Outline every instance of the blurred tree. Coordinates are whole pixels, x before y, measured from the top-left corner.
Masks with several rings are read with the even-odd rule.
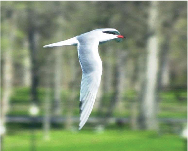
[[[29,56],[28,45],[28,41],[29,40],[25,39],[23,41],[23,48],[24,50],[22,51],[25,51],[25,54],[23,58],[23,86],[29,87],[31,83],[31,62]]]
[[[2,10],[2,14],[1,22],[2,20],[1,29],[1,33],[3,37],[3,39],[1,42],[1,52],[2,50],[1,62],[3,62],[2,71],[3,75],[1,77],[2,84],[1,82],[2,92],[0,106],[1,106],[0,117],[0,122],[1,136],[0,140],[1,144],[1,149],[3,149],[3,141],[6,131],[7,127],[6,126],[6,116],[7,114],[10,110],[10,101],[13,85],[13,52],[15,44],[15,32],[17,28],[16,20],[17,18],[17,11],[14,10],[12,6],[14,4],[11,2],[8,3],[8,5],[2,5],[4,6]]]
[[[38,33],[36,25],[37,22],[36,17],[36,12],[31,8],[34,7],[31,3],[28,8],[27,10],[28,16],[28,35],[29,47],[31,60],[31,64],[32,68],[31,67],[32,72],[31,81],[31,99],[32,103],[37,104],[38,104],[38,93],[37,89],[39,80],[38,73],[39,68],[37,60],[38,52],[37,53],[38,47],[39,33]]]
[[[158,46],[159,22],[156,22],[160,19],[158,19],[159,7],[159,2],[155,1],[151,1],[153,2],[150,2],[150,7],[148,12],[149,14],[148,24],[149,36],[148,34],[147,51],[148,51],[147,58],[146,71],[143,84],[141,85],[142,89],[141,91],[142,91],[140,103],[140,115],[139,120],[140,128],[153,130],[157,130],[158,128],[157,114],[158,106],[158,102],[157,104],[158,99],[157,94],[158,96],[157,85],[158,79],[157,75],[158,71],[158,66],[159,56],[158,54],[159,50]]]
[[[25,2],[26,6],[27,18],[27,25],[26,32],[28,36],[29,47],[31,60],[32,67],[31,68],[32,72],[31,91],[31,100],[35,103],[39,103],[37,87],[39,86],[39,81],[41,69],[44,63],[43,63],[46,55],[48,56],[46,53],[44,56],[44,53],[38,50],[42,49],[41,38],[44,36],[49,37],[50,34],[54,32],[53,28],[57,26],[57,23],[56,23],[52,25],[53,21],[55,21],[59,15],[55,15],[59,13],[60,9],[59,2],[52,3],[50,2],[45,3],[37,2]],[[43,26],[48,26],[52,27],[47,29],[49,30],[44,30]],[[48,13],[46,13],[46,8],[48,11]],[[57,8],[55,10],[55,12],[53,8]]]
[[[14,3],[10,2],[9,3],[10,6],[6,5],[5,4],[3,8],[2,25],[1,29],[3,38],[2,47],[3,48],[2,53],[1,61],[3,61],[3,68],[2,73],[3,71],[2,82],[2,89],[3,87],[2,95],[2,99],[1,104],[2,108],[1,115],[1,124],[5,124],[5,117],[8,111],[10,110],[9,103],[12,91],[13,73],[13,52],[15,44],[14,42],[15,40],[15,33],[17,26],[16,22],[17,16],[17,11],[13,10],[13,8],[11,7],[13,4]]]
[[[175,35],[179,37],[180,37],[181,33],[184,33],[180,31],[182,31],[186,29],[184,28],[178,29],[179,31],[175,31],[174,26],[177,22],[180,19],[178,18],[186,17],[186,11],[185,13],[186,8],[185,2],[175,2],[171,3],[167,2],[162,2],[158,3],[160,4],[161,11],[159,12],[161,17],[159,21],[160,21],[161,26],[160,27],[160,42],[159,40],[160,48],[160,57],[159,78],[158,82],[159,88],[160,89],[165,87],[169,87],[171,82],[170,79],[170,65],[171,59],[170,55],[172,39]]]
[[[135,65],[138,66],[134,68],[137,68],[137,71],[135,71],[137,75],[134,80],[136,80],[132,83],[134,84],[135,91],[137,94],[133,100],[131,100],[131,128],[134,129],[138,129],[139,125],[138,123],[139,109],[141,108],[138,108],[140,102],[141,96],[142,98],[143,89],[142,85],[144,77],[145,77],[145,73],[146,67],[145,68],[146,60],[146,54],[144,53],[140,53],[142,54],[139,54]]]
[[[173,36],[171,38],[170,49],[169,53],[170,71],[170,80],[171,86],[176,87],[176,86],[187,87],[186,85],[187,75],[187,2],[183,1],[185,2],[174,2],[173,5],[173,15],[174,13],[173,22],[174,22],[172,30],[170,32],[174,33],[173,34]]]
[[[64,50],[62,47],[58,47],[55,51],[54,49],[54,61],[55,59],[54,66],[54,93],[53,110],[53,114],[57,116],[60,116],[62,113],[62,100],[61,96],[62,84],[62,71],[63,71],[62,67],[63,63],[61,62],[64,62],[64,58],[63,54]],[[58,41],[61,41],[63,36],[61,35],[65,35],[65,32],[60,32],[62,27],[62,24],[64,24],[64,21],[63,14],[57,18],[59,26],[58,30],[57,31],[56,38],[60,40]]]
[[[125,91],[125,87],[124,82],[125,72],[124,68],[125,62],[127,55],[125,51],[117,50],[116,51],[116,63],[114,67],[114,84],[113,82],[114,88],[114,93],[110,101],[110,103],[106,114],[105,123],[106,125],[108,122],[108,120],[112,115],[114,111],[117,106],[118,103],[124,99],[122,99],[123,97],[123,92]]]

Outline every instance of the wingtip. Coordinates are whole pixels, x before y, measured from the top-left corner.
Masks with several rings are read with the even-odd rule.
[[[81,130],[82,129],[84,125],[81,125],[81,122],[79,125],[79,130]]]

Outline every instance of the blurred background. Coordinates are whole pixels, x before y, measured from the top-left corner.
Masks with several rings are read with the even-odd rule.
[[[98,1],[78,2],[59,1],[47,2],[19,2],[3,1],[1,5],[1,119],[0,123],[1,147],[4,151],[50,150],[57,151],[62,150],[71,151],[78,150],[82,151],[89,150],[110,150],[144,151],[149,150],[164,151],[186,151],[187,132],[186,128],[187,118],[187,1],[160,2],[154,1],[140,2],[102,2]],[[78,131],[79,115],[79,98],[81,78],[81,70],[77,55],[77,50],[75,46],[69,46],[44,49],[43,45],[64,40],[97,28],[116,28],[127,38],[120,42],[112,41],[99,46],[99,51],[103,64],[103,75],[94,108],[86,124],[81,131]]]

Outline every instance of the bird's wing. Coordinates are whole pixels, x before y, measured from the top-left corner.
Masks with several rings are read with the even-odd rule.
[[[96,97],[98,89],[100,84],[102,72],[102,63],[100,58],[98,54],[98,50],[94,50],[96,51],[94,53],[90,48],[88,52],[88,49],[86,48],[82,48],[84,49],[79,49],[79,60],[81,65],[82,71],[82,77],[80,95],[80,117],[79,130],[84,126],[91,113]]]
[[[81,85],[80,100],[80,120],[79,129],[81,129],[84,125],[89,117],[89,114],[90,116],[94,104],[98,89],[100,82],[101,77],[100,73],[96,72],[94,72],[90,74],[83,74],[82,77]]]

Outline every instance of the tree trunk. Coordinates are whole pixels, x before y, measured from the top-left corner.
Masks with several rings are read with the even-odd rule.
[[[25,55],[23,59],[23,86],[29,87],[31,84],[31,62],[29,57],[28,46],[28,40],[24,40],[23,44],[24,50],[24,51],[28,51],[25,53]]]
[[[3,151],[3,144],[4,136],[6,132],[6,115],[10,109],[10,108],[9,104],[12,91],[13,73],[13,58],[12,58],[14,46],[15,37],[16,25],[15,19],[16,15],[16,12],[9,11],[12,13],[8,14],[7,13],[7,17],[5,21],[4,19],[4,23],[7,24],[9,31],[6,31],[5,36],[9,42],[7,49],[3,51],[3,58],[4,64],[2,72],[3,72],[2,77],[2,101],[0,101],[0,106],[1,104],[2,109],[0,112],[0,132],[1,130],[0,138],[1,148]]]
[[[158,41],[158,2],[156,1],[152,1],[150,6],[149,13],[149,20],[148,24],[149,28],[149,36],[147,44],[147,50],[148,52],[146,70],[145,79],[142,86],[142,91],[140,103],[140,116],[139,120],[140,128],[145,129],[152,130],[156,130],[158,129],[157,112],[158,106],[157,102],[157,98],[158,90],[157,92],[158,68]]]
[[[9,110],[9,103],[12,90],[12,75],[13,70],[12,67],[13,69],[12,60],[12,48],[8,48],[6,51],[5,50],[3,56],[4,58],[3,76],[3,84],[2,82],[3,86],[2,101],[2,111],[3,121],[5,121],[5,119],[4,119],[6,114]]]
[[[8,33],[5,33],[5,37],[9,40],[9,44],[7,49],[4,51],[3,52],[3,59],[4,61],[2,81],[2,99],[1,104],[2,108],[1,115],[0,127],[3,126],[5,126],[6,116],[6,115],[10,108],[9,103],[12,91],[13,72],[13,62],[12,58],[14,46],[16,26],[15,24],[16,14],[15,12],[11,12],[8,16],[4,22],[9,26],[9,30],[11,30],[6,32]]]
[[[28,37],[29,47],[31,59],[31,100],[33,104],[38,104],[38,94],[37,90],[38,84],[39,80],[38,82],[38,66],[37,53],[37,49],[38,35],[35,23],[35,18],[36,16],[33,10],[29,9],[28,10],[28,26],[29,24],[28,31]]]

